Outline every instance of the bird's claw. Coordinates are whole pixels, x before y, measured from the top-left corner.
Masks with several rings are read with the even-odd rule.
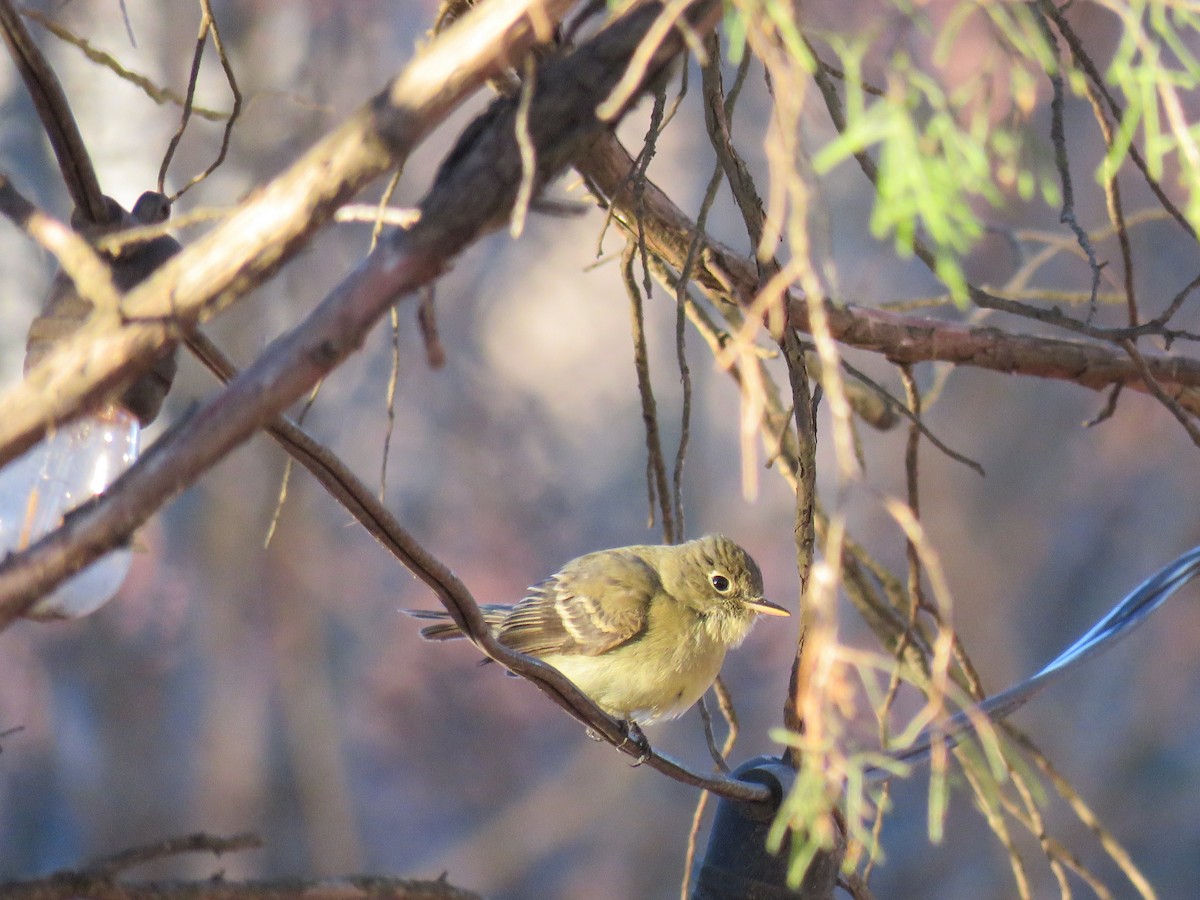
[[[640,766],[650,758],[652,750],[648,740],[638,724],[633,720],[623,722],[624,736],[617,748],[622,751],[634,755],[629,749],[629,745],[633,746],[637,757],[633,765],[635,767]]]
[[[637,723],[631,720],[623,720],[621,724],[623,733],[622,739],[615,745],[617,749],[630,755],[637,755],[633,767],[640,766],[652,756],[652,749],[648,740]],[[604,736],[588,726],[585,730],[588,737],[595,741],[600,742],[605,740]]]

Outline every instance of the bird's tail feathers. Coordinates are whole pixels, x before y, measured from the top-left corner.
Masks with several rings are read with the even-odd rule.
[[[403,612],[414,618],[428,620],[436,620],[437,624],[421,627],[420,634],[423,639],[433,641],[440,641],[464,638],[464,633],[445,610],[404,609]],[[486,622],[493,628],[502,621],[509,611],[509,607],[485,605],[480,607]]]

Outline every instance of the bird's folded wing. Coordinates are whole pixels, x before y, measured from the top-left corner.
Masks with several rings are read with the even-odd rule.
[[[540,656],[557,653],[598,656],[636,637],[645,628],[651,599],[662,592],[661,582],[651,566],[633,553],[608,551],[600,554],[590,554],[575,560],[558,573],[530,589],[530,594],[517,605],[497,632],[500,641],[514,650]]]

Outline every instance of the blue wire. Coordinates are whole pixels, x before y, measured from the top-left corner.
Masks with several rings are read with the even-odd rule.
[[[928,758],[934,741],[943,741],[948,748],[955,746],[959,738],[976,730],[976,723],[981,715],[998,722],[1023,705],[1052,682],[1096,655],[1108,649],[1118,640],[1127,636],[1178,590],[1200,574],[1200,547],[1195,547],[1147,579],[1119,603],[1103,618],[1052,661],[1028,679],[953,716],[937,727],[923,731],[911,746],[889,753],[891,759],[903,762],[919,762]],[[866,777],[874,781],[895,774],[881,767],[870,767],[865,770]]]

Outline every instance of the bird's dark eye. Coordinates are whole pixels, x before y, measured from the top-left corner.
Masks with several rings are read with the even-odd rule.
[[[724,594],[729,591],[731,584],[729,579],[724,575],[717,573],[713,573],[710,577],[711,583],[714,589],[719,593]]]

